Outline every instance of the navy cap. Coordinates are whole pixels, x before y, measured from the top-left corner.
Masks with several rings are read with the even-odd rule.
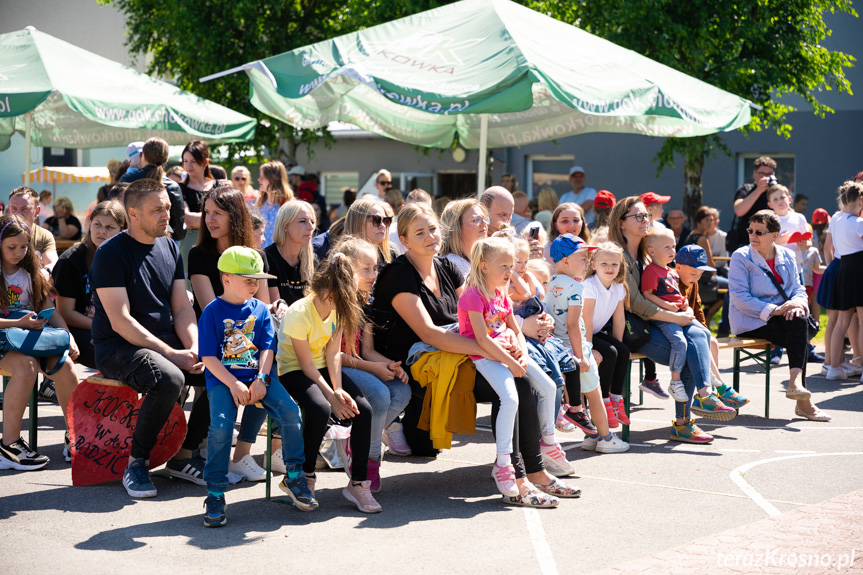
[[[717,270],[708,264],[706,251],[700,246],[696,244],[684,245],[677,253],[675,260],[677,264],[689,266],[700,270],[714,272]]]
[[[596,250],[598,246],[593,246],[589,245],[579,237],[571,234],[563,234],[555,239],[552,243],[550,249],[550,253],[552,260],[556,263],[576,252],[584,250]]]

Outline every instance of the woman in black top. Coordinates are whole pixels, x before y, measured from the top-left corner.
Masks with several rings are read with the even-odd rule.
[[[182,154],[183,169],[187,172],[186,180],[179,184],[185,206],[184,222],[186,229],[186,233],[181,243],[181,253],[186,264],[188,263],[188,255],[190,250],[197,242],[202,222],[203,196],[216,185],[216,181],[209,169],[210,157],[208,145],[204,141],[197,140],[188,143],[184,148]]]
[[[398,228],[400,239],[408,250],[381,271],[375,287],[373,309],[375,324],[375,348],[382,354],[405,365],[411,345],[421,341],[441,350],[461,354],[485,355],[476,341],[447,330],[446,326],[456,322],[458,300],[463,290],[464,278],[452,262],[437,255],[441,245],[441,233],[437,217],[429,205],[417,203],[406,206],[399,214]],[[534,487],[553,489],[561,484],[544,470],[539,443],[540,434],[536,407],[528,382],[519,387],[519,411],[514,437],[514,463],[520,495],[510,501],[520,504],[545,507],[558,505],[555,497],[538,492]],[[417,429],[425,391],[411,378],[413,395],[402,422],[407,440],[415,456],[435,454],[427,433]],[[482,378],[478,376],[474,392],[478,401],[493,401],[492,422],[499,402],[496,395]],[[525,322],[528,331],[536,327]]]
[[[270,301],[275,302],[280,299],[289,306],[309,293],[309,282],[314,272],[315,263],[311,243],[316,223],[314,212],[311,205],[304,201],[296,199],[290,199],[279,208],[273,233],[273,243],[264,249],[265,261],[269,264],[270,272],[278,278],[268,280],[268,284]]]
[[[66,250],[59,258],[52,271],[54,286],[57,291],[56,310],[62,316],[79,347],[80,354],[76,362],[95,369],[94,349],[91,332],[92,318],[95,312],[93,296],[88,277],[89,269],[96,251],[101,244],[127,227],[126,213],[122,205],[114,201],[99,203],[92,212],[89,227],[83,241]]]
[[[224,292],[217,264],[220,254],[233,245],[256,248],[250,213],[244,201],[243,193],[235,189],[225,180],[225,185],[220,185],[207,192],[202,203],[202,224],[197,244],[189,250],[188,265],[188,274],[193,288],[195,316],[200,317],[202,309]],[[240,430],[240,436],[236,446],[233,459],[229,465],[229,472],[241,474],[251,481],[264,480],[265,472],[254,461],[249,453],[266,415],[265,410],[247,405],[244,409]],[[196,413],[209,424],[209,408],[205,393],[195,404],[190,420],[190,426]],[[265,282],[261,279],[256,297],[269,305],[269,293]],[[267,272],[267,264],[265,259],[263,271]]]
[[[54,216],[46,219],[42,227],[49,230],[56,239],[67,240],[79,240],[82,235],[82,226],[80,221],[74,214],[74,207],[69,198],[62,196],[55,201],[54,208]]]

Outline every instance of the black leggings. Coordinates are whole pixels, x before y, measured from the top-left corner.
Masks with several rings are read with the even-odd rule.
[[[629,350],[624,344],[602,331],[593,335],[593,346],[601,355],[603,359],[598,368],[603,399],[608,398],[610,393],[616,395],[622,395],[624,383],[626,378],[630,354]]]
[[[656,363],[652,360],[646,357],[642,360],[642,364],[644,367],[644,376],[645,380],[649,380],[653,381],[657,380],[657,376]]]
[[[291,396],[303,411],[303,435],[305,459],[303,465],[303,471],[308,474],[314,473],[318,452],[325,433],[331,413],[331,407],[317,383],[308,378],[300,369],[279,376],[280,381]],[[351,425],[350,443],[352,454],[351,476],[353,481],[365,481],[367,477],[368,460],[370,444],[372,416],[371,405],[351,379],[342,374],[342,388],[349,393],[356,403],[361,413],[342,423]],[[323,368],[318,371],[329,385],[331,381],[327,369]]]
[[[572,407],[582,406],[582,402],[580,382],[580,372],[577,368],[576,370],[564,373],[564,378],[565,388],[567,392],[568,400],[568,404]]]
[[[805,370],[808,351],[808,323],[806,317],[796,317],[791,320],[787,320],[782,316],[773,316],[768,319],[766,325],[744,333],[737,334],[737,337],[766,339],[775,345],[786,349],[789,360],[789,367],[802,369],[804,374],[804,386],[805,384]]]

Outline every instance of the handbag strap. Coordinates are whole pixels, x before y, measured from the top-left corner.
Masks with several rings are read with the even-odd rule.
[[[780,294],[786,302],[790,300],[789,299],[784,290],[781,286],[776,278],[773,273],[766,269],[762,267],[762,271],[767,275]]]

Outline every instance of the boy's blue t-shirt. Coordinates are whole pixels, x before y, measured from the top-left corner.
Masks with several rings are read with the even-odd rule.
[[[216,357],[240,382],[247,383],[252,381],[259,371],[260,350],[276,349],[276,338],[271,319],[266,305],[259,300],[253,298],[241,305],[226,302],[220,296],[205,307],[198,322],[199,340],[199,357]],[[208,391],[223,383],[206,368],[205,377]]]

